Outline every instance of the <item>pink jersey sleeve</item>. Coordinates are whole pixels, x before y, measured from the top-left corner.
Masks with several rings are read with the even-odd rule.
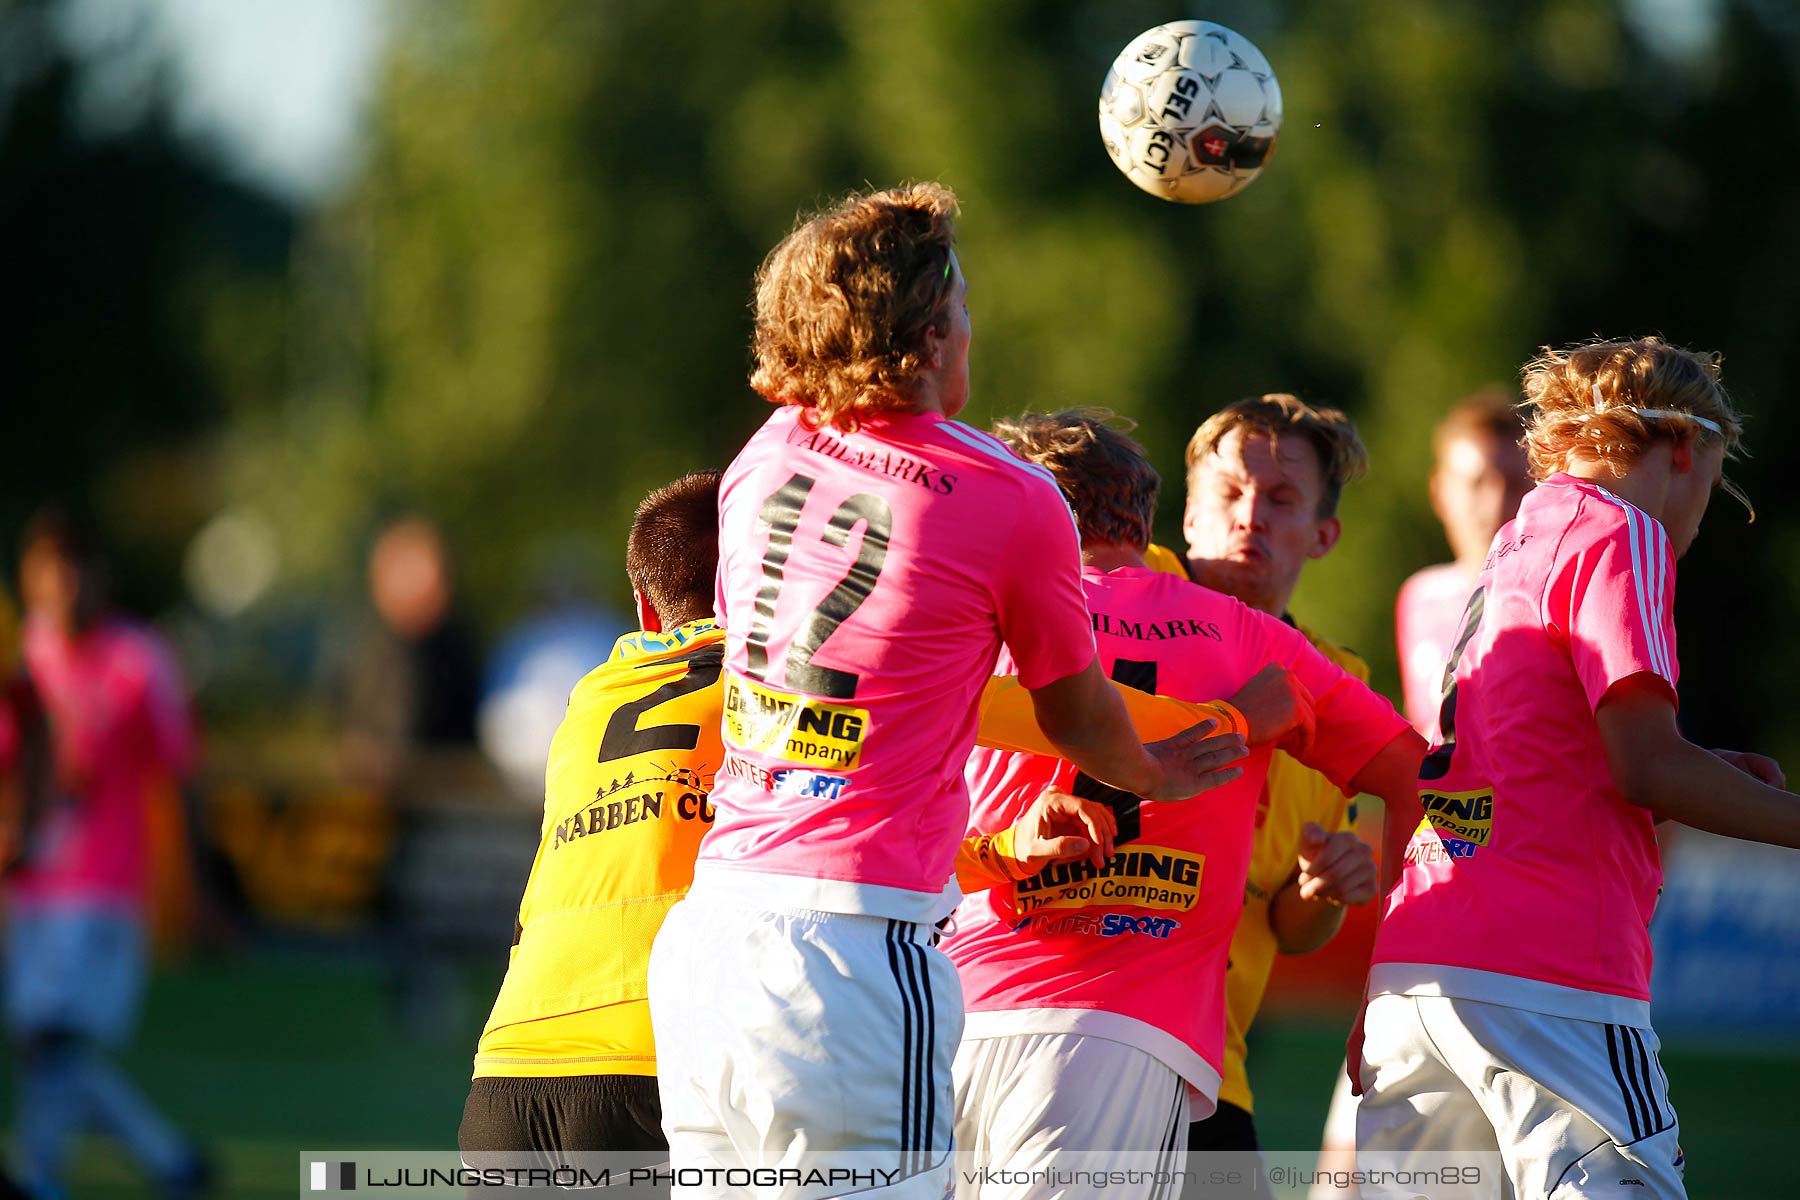
[[[1270,619],[1277,628],[1270,631],[1272,658],[1291,669],[1313,697],[1317,722],[1314,738],[1306,753],[1294,755],[1303,765],[1318,771],[1348,793],[1351,779],[1396,737],[1411,727],[1385,698],[1329,660],[1297,630]]]
[[[1072,516],[1058,492],[1040,488],[1049,495],[1039,510],[1020,520],[1007,549],[1007,569],[1001,573],[994,592],[998,624],[1020,684],[1028,689],[1039,688],[1083,671],[1095,657],[1095,639],[1082,586],[1080,544]]]
[[[163,767],[176,777],[184,776],[191,767],[195,754],[194,727],[179,668],[172,648],[156,637],[144,635],[141,648],[145,656],[143,695],[154,750]]]
[[[1545,592],[1545,624],[1567,637],[1570,659],[1591,709],[1596,709],[1611,686],[1632,675],[1649,671],[1667,683],[1672,692],[1678,679],[1673,618],[1674,576],[1668,539],[1661,524],[1628,504],[1610,499],[1584,503],[1575,527],[1564,540]]]

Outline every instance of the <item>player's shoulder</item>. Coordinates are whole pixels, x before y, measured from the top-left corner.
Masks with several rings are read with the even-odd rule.
[[[1552,575],[1577,567],[1592,551],[1615,553],[1636,572],[1667,563],[1670,541],[1661,522],[1598,482],[1558,474],[1538,485],[1522,500],[1518,516],[1497,535],[1483,570],[1491,570],[1511,556],[1544,563]]]
[[[1642,522],[1654,520],[1631,503],[1596,482],[1558,473],[1542,482],[1522,499],[1518,515],[1510,525],[1516,527],[1516,536],[1562,541],[1572,537],[1580,541],[1600,541],[1623,534],[1627,535]],[[1503,548],[1503,537],[1496,535],[1496,549]]]
[[[1236,596],[1207,586],[1194,580],[1189,573],[1185,561],[1166,548],[1153,544],[1145,551],[1145,565],[1152,574],[1141,578],[1144,586],[1162,596],[1173,595],[1190,608],[1201,613],[1225,631],[1225,636],[1234,641],[1240,635],[1268,623],[1270,627],[1286,627],[1281,620],[1246,604]]]
[[[782,456],[793,432],[802,425],[803,409],[793,405],[779,405],[752,434],[724,470],[722,486],[727,486],[736,479],[771,463]]]
[[[1330,661],[1363,683],[1368,683],[1371,673],[1368,663],[1358,652],[1319,633],[1296,621],[1293,626],[1311,644]]]
[[[946,418],[925,422],[921,428],[920,439],[941,448],[947,453],[965,462],[975,478],[991,484],[1042,494],[1052,493],[1060,497],[1061,492],[1050,470],[1022,458],[993,435],[956,420]]]
[[[634,691],[640,691],[651,681],[691,670],[709,657],[718,660],[723,656],[724,627],[710,618],[689,623],[667,633],[638,631],[620,636],[608,658],[584,675],[571,690],[568,716],[575,717],[584,709],[612,707]]]

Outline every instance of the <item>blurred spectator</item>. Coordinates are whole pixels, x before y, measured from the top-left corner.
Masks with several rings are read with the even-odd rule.
[[[1520,444],[1523,428],[1512,395],[1496,387],[1467,397],[1447,414],[1434,433],[1435,467],[1429,483],[1432,507],[1443,525],[1454,561],[1421,569],[1402,584],[1396,608],[1396,630],[1405,715],[1428,741],[1435,740],[1442,678],[1467,601],[1496,531],[1516,514],[1521,499],[1532,486],[1525,452]]]
[[[456,607],[453,558],[438,528],[425,517],[409,514],[386,524],[371,546],[367,568],[368,593],[379,622],[357,644],[345,677],[341,751],[345,781],[372,803],[392,806],[398,818],[393,854],[386,865],[377,909],[398,1022],[408,1033],[429,1038],[447,1037],[455,1027],[457,997],[451,959],[462,937],[456,915],[439,902],[444,889],[458,886],[444,875],[455,848],[445,840],[455,826],[454,809],[472,794],[494,794],[494,780],[474,750],[480,661],[474,637]]]
[[[195,737],[173,655],[151,631],[106,609],[103,563],[84,529],[60,514],[45,512],[31,522],[22,545],[20,577],[25,613],[22,656],[48,730],[49,795],[23,830],[20,856],[5,884],[8,913],[5,1007],[9,1035],[17,1046],[21,1079],[17,1112],[23,1183],[36,1196],[60,1196],[64,1157],[72,1136],[91,1127],[118,1137],[168,1197],[199,1194],[209,1173],[197,1151],[113,1065],[108,1054],[129,1036],[140,1006],[146,974],[145,915],[152,867],[150,840],[152,798],[189,769]]]
[[[474,639],[456,609],[452,558],[437,528],[421,516],[407,516],[391,522],[375,540],[368,559],[367,584],[380,625],[361,640],[345,677],[342,717],[344,766],[352,779],[385,788],[396,784],[416,750],[473,748],[479,679],[478,655]]]
[[[635,628],[625,616],[595,604],[588,596],[582,579],[564,562],[546,570],[540,589],[539,609],[502,635],[489,658],[478,721],[481,750],[505,777],[513,792],[536,806],[542,803],[548,754],[554,734],[565,717],[572,689],[589,671],[609,658],[616,639]]]
[[[4,588],[0,586],[0,872],[10,869],[22,852],[25,829],[34,822],[35,811],[48,791],[47,734],[44,728],[41,706],[19,659],[19,630],[16,611]]]

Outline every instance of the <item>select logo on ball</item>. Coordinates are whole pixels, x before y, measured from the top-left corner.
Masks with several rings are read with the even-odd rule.
[[[1123,48],[1103,81],[1099,103],[1099,123],[1106,152],[1120,171],[1138,187],[1160,198],[1182,203],[1207,203],[1233,194],[1254,180],[1271,155],[1283,119],[1280,89],[1268,61],[1252,43],[1230,29],[1205,21],[1180,21],[1150,29]]]

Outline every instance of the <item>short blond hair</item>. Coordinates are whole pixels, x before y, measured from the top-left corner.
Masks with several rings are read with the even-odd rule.
[[[1524,407],[1528,410],[1525,439],[1533,477],[1541,480],[1566,468],[1575,455],[1604,464],[1617,476],[1638,460],[1656,440],[1694,435],[1699,442],[1721,444],[1728,458],[1740,455],[1743,421],[1720,382],[1721,355],[1674,346],[1655,336],[1629,340],[1597,340],[1560,349],[1545,347],[1522,368]],[[1723,488],[1755,513],[1743,491],[1727,479]]]
[[[1049,469],[1074,513],[1082,540],[1130,546],[1141,551],[1149,547],[1160,481],[1142,446],[1126,434],[1136,423],[1102,408],[1083,408],[1047,414],[1031,413],[995,420],[990,431],[1024,459]]]
[[[927,333],[942,320],[953,288],[950,266],[957,204],[954,194],[940,183],[924,182],[851,197],[797,225],[766,257],[756,276],[753,389],[773,403],[803,406],[808,424],[828,423],[849,432],[870,415],[911,408],[916,380],[927,359]]]
[[[1368,453],[1353,422],[1340,410],[1312,407],[1291,394],[1274,393],[1235,401],[1207,419],[1192,436],[1186,450],[1187,481],[1191,491],[1200,461],[1215,451],[1230,431],[1242,429],[1246,436],[1259,435],[1274,438],[1290,434],[1302,436],[1317,454],[1324,482],[1318,517],[1334,517],[1345,485],[1368,472]]]

